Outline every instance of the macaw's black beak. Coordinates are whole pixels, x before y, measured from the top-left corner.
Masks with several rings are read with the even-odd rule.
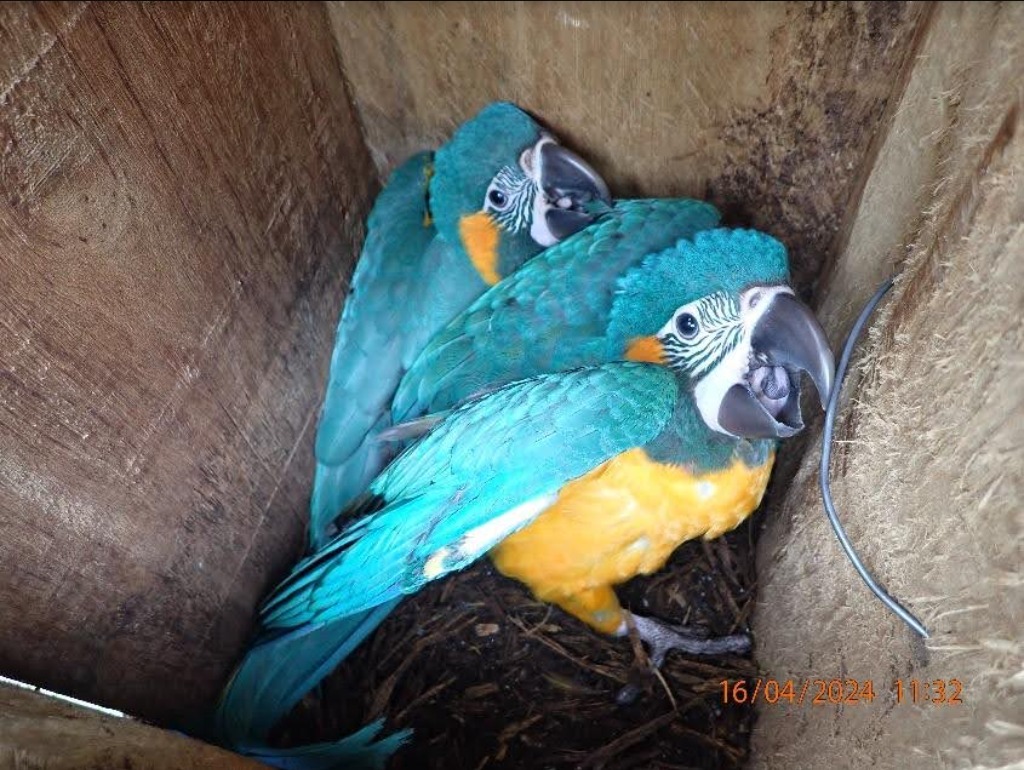
[[[823,330],[810,309],[791,294],[776,294],[756,324],[752,335],[750,367],[744,382],[735,384],[728,390],[719,407],[718,421],[721,427],[734,436],[749,438],[787,438],[800,432],[804,426],[800,408],[800,372],[806,372],[813,381],[823,409],[827,405],[834,383],[834,358]]]
[[[584,228],[611,206],[611,197],[607,185],[598,173],[581,157],[552,141],[541,141],[538,151],[540,165],[539,174],[540,185],[550,204],[545,213],[546,225],[555,239],[561,240]]]

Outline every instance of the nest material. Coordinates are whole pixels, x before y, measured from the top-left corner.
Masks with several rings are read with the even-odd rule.
[[[502,576],[487,562],[431,586],[409,599],[317,691],[306,698],[284,724],[278,737],[283,746],[336,738],[385,715],[388,728],[414,727],[414,739],[393,758],[392,770],[548,768],[678,770],[684,768],[740,768],[745,762],[753,713],[749,706],[723,705],[722,684],[754,675],[753,661],[745,657],[689,658],[674,651],[660,673],[651,672],[642,653],[627,640],[603,637],[560,610],[535,600],[523,585]],[[755,579],[752,529],[750,523],[712,543],[690,542],[680,549],[666,568],[654,576],[635,580],[618,590],[625,607],[678,624],[700,625],[716,636],[747,628]],[[642,694],[630,705],[617,705],[615,696],[627,683],[640,686]]]

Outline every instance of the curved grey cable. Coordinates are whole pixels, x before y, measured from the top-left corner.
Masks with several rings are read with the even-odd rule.
[[[842,384],[847,371],[853,348],[871,314],[884,296],[893,285],[893,278],[888,278],[862,311],[845,342],[834,385],[826,410],[819,478],[823,502],[830,523],[843,549],[860,576],[879,600],[923,638],[929,638],[928,630],[914,615],[895,600],[876,582],[858,557],[839,519],[831,494],[829,474],[834,426]]]

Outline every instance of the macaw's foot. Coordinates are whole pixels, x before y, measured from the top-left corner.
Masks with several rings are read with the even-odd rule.
[[[709,638],[698,629],[672,626],[653,619],[633,614],[632,619],[640,639],[648,645],[649,657],[654,666],[661,668],[669,651],[677,650],[693,655],[709,655],[740,654],[750,651],[751,640],[748,634],[737,634],[720,637]]]
[[[698,629],[694,628],[672,626],[653,619],[633,614],[632,619],[639,638],[646,644],[649,650],[648,657],[653,667],[661,668],[670,650],[678,650],[691,655],[704,655],[708,656],[747,653],[751,647],[751,637],[746,634],[736,634],[720,637],[709,637]],[[626,705],[636,700],[643,688],[632,682],[621,689],[617,695],[616,700],[620,705]]]

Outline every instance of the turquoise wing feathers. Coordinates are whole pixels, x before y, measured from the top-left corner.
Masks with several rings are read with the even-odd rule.
[[[392,408],[392,418],[395,423],[449,407],[478,392],[516,379],[619,359],[623,351],[610,349],[607,332],[620,278],[652,252],[660,251],[717,225],[721,215],[712,205],[691,199],[620,200],[602,220],[538,255],[520,270],[494,286],[444,328],[417,357],[399,385]]]
[[[265,629],[291,629],[324,623],[372,608],[418,590],[424,583],[469,565],[510,533],[530,522],[563,484],[622,452],[650,441],[671,418],[677,396],[676,377],[668,370],[651,364],[617,363],[519,381],[459,408],[423,439],[400,456],[370,487],[370,512],[354,521],[321,551],[301,562],[261,609],[261,622]]]
[[[378,626],[400,599],[428,581],[469,564],[511,531],[529,520],[528,504],[620,452],[650,440],[671,416],[677,388],[671,374],[657,366],[618,364],[518,382],[473,403],[462,406],[390,466],[348,513],[353,522],[316,554],[301,562],[261,609],[262,639],[247,653],[224,692],[212,725],[217,741],[279,767],[307,767],[304,763],[330,754],[330,743],[315,755],[270,752],[262,746],[271,727]],[[518,515],[507,515],[523,504]]]
[[[310,536],[314,546],[322,541],[324,529],[347,501],[363,490],[385,461],[386,447],[367,439],[367,435],[388,418],[391,398],[410,356],[408,320],[403,311],[407,297],[417,297],[426,253],[437,234],[428,217],[427,193],[432,153],[419,153],[396,170],[378,198],[367,222],[367,235],[338,327],[329,377],[316,439],[317,468],[310,511]]]

